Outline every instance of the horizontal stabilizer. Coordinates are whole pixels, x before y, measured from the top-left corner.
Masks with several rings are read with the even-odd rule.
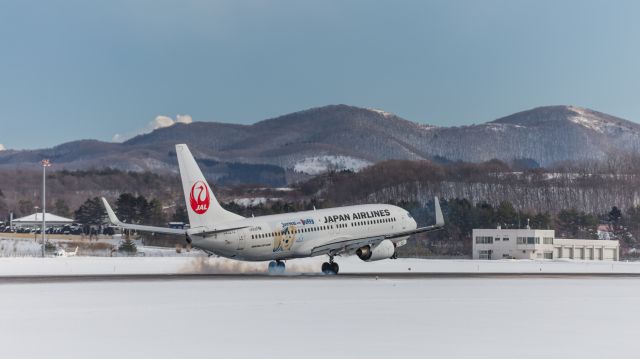
[[[159,233],[186,235],[186,230],[182,229],[179,229],[163,227],[148,226],[144,225],[128,224],[120,221],[117,217],[115,213],[105,198],[103,196],[102,201],[104,206],[107,212],[110,222],[115,226],[123,228],[132,230]]]

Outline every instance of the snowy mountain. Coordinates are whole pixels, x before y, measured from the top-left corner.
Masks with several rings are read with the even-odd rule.
[[[587,109],[570,106],[553,106],[536,108],[478,125],[455,127],[437,127],[415,123],[381,110],[367,109],[344,105],[332,105],[298,112],[246,125],[206,122],[180,123],[138,136],[122,143],[111,143],[92,140],[83,140],[63,144],[50,149],[0,152],[0,168],[32,167],[45,157],[50,158],[58,168],[79,169],[109,167],[134,171],[176,172],[177,168],[174,151],[174,143],[187,143],[210,177],[221,178],[234,171],[246,176],[238,181],[252,180],[253,174],[260,172],[263,180],[272,176],[283,176],[284,172],[314,175],[330,169],[346,169],[357,170],[372,163],[390,159],[457,161],[481,162],[496,158],[505,161],[524,160],[544,166],[568,160],[601,159],[615,151],[638,151],[640,146],[640,125],[629,121]]]
[[[570,160],[602,159],[612,152],[621,151],[638,151],[640,147],[640,125],[629,121],[591,110],[572,106],[550,106],[524,111],[483,124],[471,126],[448,128],[438,128],[425,136],[425,152],[451,160],[460,160],[472,162],[485,161],[494,158],[507,161],[518,159],[532,159],[544,167],[559,162]]]

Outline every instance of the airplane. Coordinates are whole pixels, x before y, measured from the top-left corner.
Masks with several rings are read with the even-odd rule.
[[[78,247],[77,245],[74,251],[65,251],[65,250],[61,248],[57,250],[55,256],[60,257],[72,257],[77,256],[78,251]]]
[[[183,235],[192,246],[212,255],[247,261],[269,261],[268,272],[274,274],[284,273],[286,260],[327,255],[329,260],[323,263],[320,269],[324,274],[338,274],[340,265],[333,260],[336,256],[356,254],[361,260],[368,262],[396,258],[396,249],[407,243],[407,239],[414,234],[442,229],[444,221],[438,198],[435,198],[435,225],[419,227],[408,211],[396,206],[384,204],[366,204],[304,211],[246,218],[226,210],[218,202],[186,144],[176,144],[176,152],[190,225],[189,229],[179,229],[124,223],[120,221],[104,197],[102,201],[112,225],[131,230]]]

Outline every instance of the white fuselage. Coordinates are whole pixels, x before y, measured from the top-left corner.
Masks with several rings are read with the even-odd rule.
[[[314,255],[314,248],[338,241],[387,235],[417,228],[417,224],[407,211],[397,206],[381,204],[368,204],[272,215],[248,218],[223,223],[211,228],[192,228],[188,232],[194,246],[224,257],[253,261],[278,260],[306,257]],[[197,234],[222,228],[244,228],[206,236]],[[404,240],[408,237],[393,238],[394,243]]]

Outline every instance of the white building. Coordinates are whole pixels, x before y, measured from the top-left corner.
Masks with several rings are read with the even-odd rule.
[[[16,219],[12,219],[12,226],[21,227],[38,226],[42,226],[43,214],[41,213],[34,213],[34,214]],[[55,226],[70,225],[74,223],[73,219],[62,217],[48,212],[45,214],[46,226]]]
[[[473,229],[472,242],[473,259],[556,259],[560,258],[590,260],[604,260],[615,261],[619,260],[619,242],[615,240],[555,239],[555,230],[521,229],[498,229]]]

